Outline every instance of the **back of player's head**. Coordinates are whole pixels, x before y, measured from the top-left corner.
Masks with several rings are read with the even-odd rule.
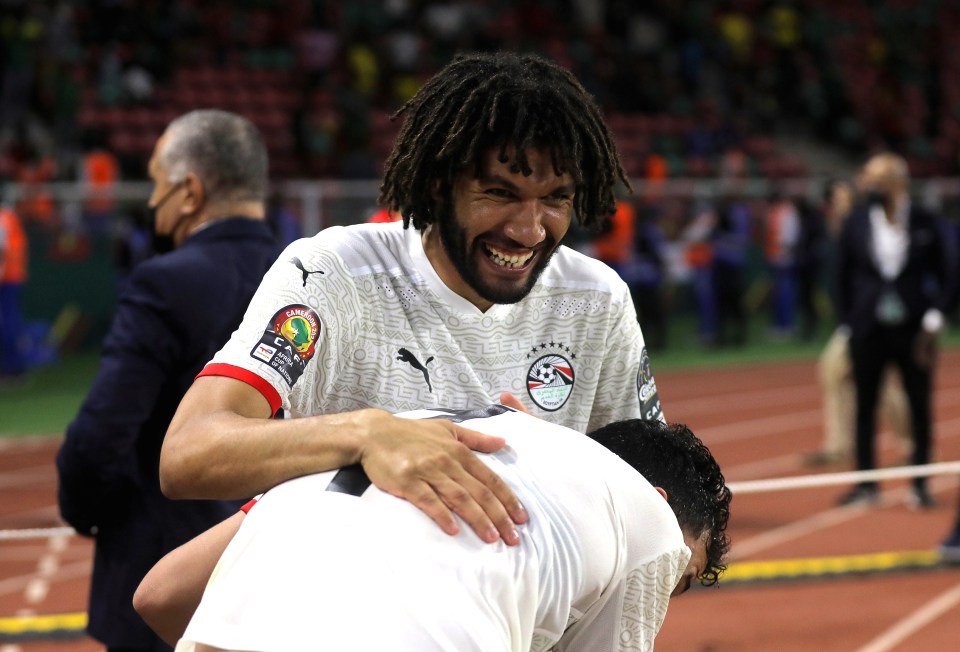
[[[658,421],[633,419],[613,423],[590,433],[590,437],[620,457],[634,468],[653,485],[663,489],[681,527],[688,534],[696,538],[708,531],[706,567],[699,580],[706,585],[714,584],[725,567],[723,559],[729,548],[729,540],[725,533],[729,517],[729,508],[732,497],[719,466],[708,448],[683,424],[666,425]]]
[[[182,181],[190,171],[199,176],[209,201],[264,201],[268,190],[268,161],[266,148],[258,130],[249,120],[233,113],[214,109],[205,109],[190,112],[173,120],[165,131],[165,141],[157,156],[171,183]]]
[[[629,187],[610,132],[591,96],[569,71],[537,55],[500,52],[460,55],[434,76],[393,116],[406,116],[386,165],[379,201],[421,229],[439,219],[434,204],[438,182],[441,196],[447,197],[455,177],[464,171],[479,175],[485,154],[492,148],[499,148],[500,160],[505,162],[507,149],[515,146],[517,171],[530,175],[526,152],[531,147],[549,152],[556,174],[570,173],[576,185],[574,208],[581,224],[591,227],[604,223],[615,211],[615,187],[618,181]]]

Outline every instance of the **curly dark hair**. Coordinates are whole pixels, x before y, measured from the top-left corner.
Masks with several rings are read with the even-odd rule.
[[[516,147],[516,171],[531,174],[526,152],[531,147],[549,152],[556,174],[569,173],[575,182],[574,210],[581,225],[598,230],[616,210],[615,187],[618,181],[631,188],[609,129],[592,97],[569,71],[537,55],[499,52],[459,55],[433,77],[391,117],[406,116],[386,163],[378,202],[402,215],[406,226],[422,229],[436,221],[433,183],[439,181],[441,197],[448,197],[456,175],[472,166],[475,175],[479,176],[484,155],[493,147],[499,148],[500,161],[506,163],[508,147]]]
[[[652,485],[663,488],[682,530],[695,538],[707,533],[707,563],[698,580],[705,586],[717,584],[720,575],[726,568],[724,560],[730,545],[726,532],[732,495],[717,463],[707,447],[687,426],[677,423],[666,425],[658,421],[632,419],[614,423],[591,432],[589,436],[600,443],[623,459],[645,477]]]

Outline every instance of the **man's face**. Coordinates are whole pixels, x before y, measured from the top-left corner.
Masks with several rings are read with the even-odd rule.
[[[156,212],[153,227],[156,234],[171,235],[178,222],[180,204],[177,200],[176,194],[182,191],[183,183],[170,183],[168,172],[161,163],[158,155],[167,137],[165,133],[157,142],[148,165],[148,174],[154,184],[148,203],[148,207]]]
[[[707,543],[709,539],[709,531],[706,531],[698,537],[693,537],[684,530],[684,541],[690,549],[692,553],[691,558],[680,580],[671,595],[675,597],[687,591],[691,586],[703,573],[706,569],[707,559]]]
[[[893,200],[906,192],[906,184],[903,178],[898,174],[894,164],[888,158],[881,156],[875,156],[868,161],[862,170],[858,179],[858,188],[863,194],[878,193]]]
[[[832,216],[841,217],[849,213],[852,207],[854,198],[851,186],[844,183],[835,185],[830,203],[829,210]]]
[[[507,149],[507,162],[498,161],[498,148],[493,148],[486,153],[479,178],[474,178],[471,169],[462,173],[453,181],[451,213],[443,216],[423,237],[427,255],[439,275],[450,288],[484,311],[495,303],[514,303],[523,299],[530,291],[569,228],[573,211],[574,183],[570,174],[556,175],[549,154],[538,149],[527,149],[527,156],[532,172],[529,176],[511,170],[516,150]]]

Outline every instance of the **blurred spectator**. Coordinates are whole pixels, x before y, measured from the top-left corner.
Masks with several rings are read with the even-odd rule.
[[[602,232],[593,241],[593,255],[611,267],[622,276],[624,265],[632,254],[634,243],[636,215],[636,210],[630,201],[618,198],[615,213],[605,225]]]
[[[267,203],[267,211],[266,220],[278,243],[281,247],[285,247],[289,244],[302,237],[300,222],[297,215],[285,200],[281,192],[271,191]]]
[[[912,463],[918,465],[930,462],[932,442],[931,427],[932,376],[938,337],[955,296],[957,277],[956,252],[939,217],[910,202],[909,173],[905,159],[888,153],[872,156],[864,167],[859,182],[866,201],[857,207],[845,222],[839,241],[837,301],[841,325],[848,329],[856,395],[856,458],[858,471],[875,468],[876,407],[881,374],[890,364],[898,367],[910,406],[913,447]],[[840,498],[841,505],[877,501],[879,490],[876,482],[862,482]],[[927,477],[913,478],[912,505],[923,509],[936,504],[927,490]]]
[[[796,200],[800,230],[795,255],[798,306],[800,314],[800,335],[803,340],[811,340],[817,336],[820,322],[820,312],[818,300],[822,296],[825,255],[827,244],[827,235],[824,217],[820,209],[801,197]]]
[[[837,328],[830,337],[818,360],[818,375],[822,396],[824,438],[820,449],[807,454],[804,461],[811,466],[828,465],[850,461],[853,453],[856,397],[849,348],[849,335],[841,328]],[[894,369],[888,368],[883,376],[879,406],[881,417],[891,429],[903,452],[909,454],[912,439],[910,431],[909,409],[903,387]],[[829,182],[824,197],[823,212],[830,237],[835,241],[853,205],[855,191],[850,183],[840,180]]]
[[[0,205],[0,378],[9,379],[21,376],[26,370],[24,331],[22,312],[22,290],[28,275],[28,246],[27,237],[17,213]]]
[[[713,252],[713,277],[717,308],[718,344],[743,345],[747,338],[747,322],[744,310],[745,277],[752,232],[752,219],[749,207],[742,198],[734,196],[723,201],[718,212],[717,224],[712,236]]]
[[[685,258],[692,275],[692,286],[698,321],[698,337],[702,344],[713,347],[717,341],[717,310],[713,279],[713,248],[712,237],[717,221],[717,216],[713,207],[705,202],[699,201],[694,204],[692,221],[683,231],[681,238],[685,246]]]
[[[113,215],[115,204],[113,196],[119,177],[119,163],[116,156],[106,145],[105,133],[101,130],[86,133],[83,140],[85,150],[80,159],[80,181],[85,184],[89,197],[84,204],[84,217],[94,230],[106,224]]]
[[[20,163],[16,171],[16,179],[18,183],[19,191],[17,198],[16,211],[25,221],[31,221],[39,223],[51,228],[55,226],[56,210],[53,199],[45,184],[55,178],[57,167],[55,159],[50,155],[42,153],[39,148],[31,144],[26,144],[25,157]]]
[[[960,500],[958,500],[957,512],[951,533],[944,539],[939,548],[941,559],[948,562],[960,562]]]
[[[780,339],[791,337],[794,332],[797,297],[797,284],[796,251],[800,237],[800,221],[797,209],[793,202],[779,193],[774,193],[768,210],[765,228],[765,258],[771,277],[772,332],[775,338]]]
[[[647,347],[651,349],[661,349],[667,345],[667,324],[663,294],[663,287],[665,280],[665,237],[658,223],[658,210],[654,205],[638,206],[633,247],[622,267],[621,276],[629,286]]]

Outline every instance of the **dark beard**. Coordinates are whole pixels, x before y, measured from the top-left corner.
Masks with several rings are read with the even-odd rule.
[[[548,240],[544,242],[540,257],[532,269],[527,281],[524,285],[519,287],[513,286],[507,287],[486,283],[470,259],[465,231],[451,209],[445,209],[437,222],[442,246],[460,276],[480,297],[495,304],[512,304],[521,301],[529,294],[558,247],[558,243]],[[481,255],[487,255],[485,251]]]

